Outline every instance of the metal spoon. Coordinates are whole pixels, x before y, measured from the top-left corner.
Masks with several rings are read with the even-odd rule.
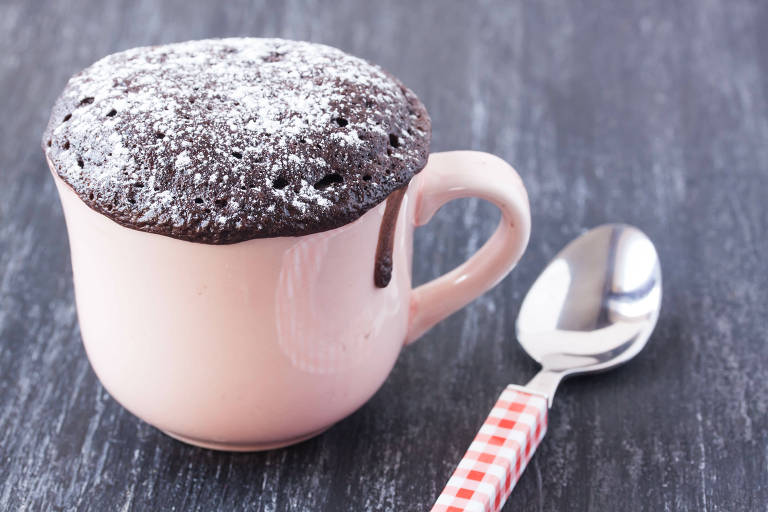
[[[502,394],[432,509],[436,511],[499,511],[546,431],[548,408],[562,379],[573,375],[603,371],[627,362],[644,347],[657,321],[662,295],[660,263],[654,245],[640,230],[628,225],[610,224],[592,229],[566,246],[544,270],[525,297],[517,321],[517,336],[524,350],[543,367],[525,387],[510,385]]]

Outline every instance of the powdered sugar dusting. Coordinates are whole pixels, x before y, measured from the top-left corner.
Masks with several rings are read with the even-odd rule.
[[[429,138],[429,118],[416,97],[393,77],[364,61],[327,46],[274,39],[227,39],[198,41],[131,50],[106,57],[72,78],[56,104],[43,144],[58,173],[89,206],[130,227],[200,242],[228,243],[256,237],[304,234],[331,228],[353,220],[405,183],[425,165]]]

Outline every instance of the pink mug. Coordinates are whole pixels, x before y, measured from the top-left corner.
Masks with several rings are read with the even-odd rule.
[[[87,207],[54,172],[69,233],[77,307],[83,341],[93,368],[108,392],[131,412],[175,438],[206,448],[242,451],[263,450],[292,444],[316,435],[357,409],[376,392],[388,375],[403,344],[411,343],[435,324],[493,286],[513,268],[526,247],[530,230],[530,215],[526,191],[517,173],[504,161],[487,153],[459,151],[432,154],[425,169],[413,178],[402,200],[395,227],[391,282],[384,288],[374,286],[373,265],[387,200],[373,208],[357,220],[340,228],[305,236],[256,239],[229,245],[204,245],[126,228]],[[497,205],[503,216],[493,236],[474,256],[454,270],[413,290],[411,286],[412,243],[414,228],[427,222],[444,203],[461,197],[480,197]]]

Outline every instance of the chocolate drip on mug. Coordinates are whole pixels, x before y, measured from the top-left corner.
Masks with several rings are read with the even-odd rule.
[[[392,192],[388,197],[380,229],[375,259],[374,272],[374,283],[376,287],[383,288],[387,287],[392,278],[393,262],[394,238],[397,221],[401,203],[407,189],[407,185]]]

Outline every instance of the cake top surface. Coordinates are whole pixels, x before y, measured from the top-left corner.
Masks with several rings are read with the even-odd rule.
[[[196,41],[128,50],[105,57],[71,78],[55,105],[43,139],[43,148],[55,172],[91,208],[127,227],[196,242],[223,244],[264,237],[297,236],[332,229],[353,221],[405,184],[426,165],[431,129],[428,113],[413,92],[377,66],[325,45],[276,39],[240,38]]]

